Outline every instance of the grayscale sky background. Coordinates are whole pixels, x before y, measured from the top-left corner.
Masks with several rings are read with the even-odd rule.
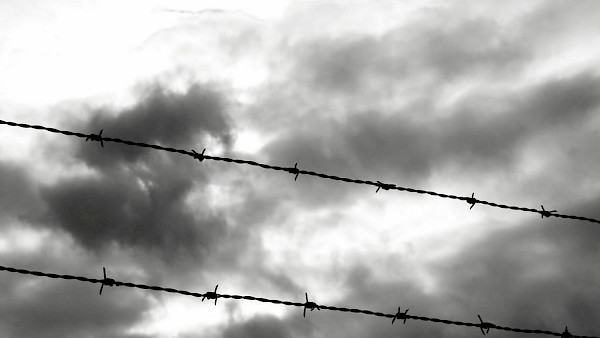
[[[600,42],[600,2],[591,1],[34,1],[0,1],[0,119],[35,124],[116,137],[244,159],[344,176],[431,190],[533,208],[557,209],[560,213],[600,218]],[[465,202],[349,184],[300,175],[296,183],[292,174],[211,161],[199,162],[185,156],[108,143],[102,149],[98,143],[38,131],[0,126],[0,265],[101,278],[103,265],[118,280],[206,292],[218,285],[221,292],[304,302],[305,291],[316,303],[394,313],[399,305],[416,315],[475,322],[477,314],[498,325],[548,330],[585,335],[600,335],[600,229],[599,225],[477,205],[471,211]],[[221,299],[217,306],[191,297],[112,287],[98,295],[98,285],[0,272],[0,337],[180,338],[309,337],[478,337],[480,330],[416,321],[396,325],[382,318],[317,310],[302,318],[302,308]],[[528,335],[489,332],[494,337],[522,337]]]

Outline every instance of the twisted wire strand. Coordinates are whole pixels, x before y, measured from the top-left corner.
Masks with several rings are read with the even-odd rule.
[[[282,171],[294,174],[296,178],[300,175],[306,175],[319,177],[325,179],[372,186],[386,190],[395,190],[426,195],[434,196],[442,198],[465,201],[472,206],[476,204],[482,204],[497,208],[536,213],[540,214],[542,217],[554,217],[599,223],[600,225],[600,220],[587,217],[561,214],[543,209],[540,210],[536,209],[503,204],[477,199],[472,196],[460,196],[432,191],[399,186],[392,184],[388,184],[377,181],[363,180],[325,174],[312,171],[299,169],[297,166],[291,167],[285,167],[266,164],[253,161],[216,156],[199,154],[194,151],[190,151],[157,145],[103,136],[96,134],[86,134],[64,130],[38,125],[33,125],[0,120],[0,124],[15,127],[41,130],[49,132],[82,138],[90,140],[104,142],[102,141],[119,143],[127,145],[153,149],[185,155],[202,160],[206,159],[209,160],[249,165],[271,170]]]
[[[69,275],[50,273],[16,268],[12,267],[0,266],[0,271],[57,279],[74,280],[91,283],[97,283],[109,286],[122,286],[132,288],[180,294],[186,296],[190,296],[205,299],[205,298],[214,299],[220,298],[241,300],[245,300],[299,307],[307,308],[316,307],[319,309],[343,312],[356,313],[387,318],[396,318],[418,320],[439,323],[449,325],[473,327],[484,329],[492,329],[522,333],[550,335],[560,337],[587,338],[595,338],[592,336],[587,336],[573,335],[566,330],[562,333],[545,330],[531,329],[525,329],[502,326],[484,322],[476,323],[450,320],[420,316],[411,315],[404,313],[391,314],[361,309],[340,307],[323,305],[318,305],[312,302],[308,302],[303,303],[258,297],[246,295],[241,295],[217,293],[216,290],[204,293],[193,292],[171,288],[126,282],[119,281],[107,278],[99,279],[80,276]]]

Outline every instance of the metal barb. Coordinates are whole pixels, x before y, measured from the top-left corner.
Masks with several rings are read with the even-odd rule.
[[[466,202],[472,206],[468,209],[472,209],[477,202],[478,202],[477,199],[474,198],[474,191],[471,196],[466,198]]]
[[[320,307],[314,302],[309,302],[307,293],[305,293],[306,303],[304,304],[303,317],[305,317],[307,308],[313,311],[315,308],[320,311]]]
[[[193,154],[194,153],[193,157],[199,161],[200,162],[202,162],[205,158],[204,154],[206,149],[205,147],[202,152],[203,153],[198,154],[195,150],[192,149]]]
[[[215,301],[215,305],[217,305],[218,293],[217,295],[218,284],[217,284],[214,290],[215,291],[210,291],[204,294],[203,298],[202,296],[202,301],[204,301],[206,299],[214,299]]]
[[[393,184],[389,184],[383,183],[379,181],[377,181],[378,189],[377,187],[376,193],[381,189],[387,190],[395,188],[395,185]]]
[[[298,163],[296,162],[294,166],[294,168],[289,168],[286,170],[293,174],[295,174],[295,178],[294,180],[296,181],[300,173],[300,171],[297,166]]]
[[[480,315],[479,314],[477,315],[480,321],[480,322],[479,326],[483,335],[485,335],[490,332],[488,331],[492,328],[495,328],[495,325],[489,322],[483,322],[483,321]]]
[[[541,205],[542,211],[537,211],[541,214],[541,218],[547,217],[548,219],[551,215],[552,217],[552,213],[556,212],[558,210],[545,210],[543,206],[544,205]]]
[[[409,309],[407,309],[403,312],[401,312],[401,308],[399,307],[398,306],[398,311],[395,315],[392,321],[392,324],[394,324],[395,320],[398,319],[403,319],[403,322],[405,325],[407,317],[407,311],[408,313]]]
[[[103,142],[102,134],[103,130],[102,128],[101,131],[100,130],[99,134],[91,134],[87,136],[86,141],[86,142],[91,140],[92,141],[96,141],[100,142],[102,147],[104,147]]]
[[[561,335],[561,338],[570,338],[574,336],[568,331],[568,327],[566,325],[565,330]]]
[[[101,283],[101,288],[99,292],[100,296],[102,293],[104,285],[111,287],[115,285],[116,283],[117,282],[113,279],[109,278],[106,277],[106,271],[104,266],[103,269],[103,275],[104,277]]]

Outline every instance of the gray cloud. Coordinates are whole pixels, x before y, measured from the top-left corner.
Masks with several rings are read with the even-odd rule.
[[[456,304],[465,309],[485,309],[490,321],[509,326],[562,331],[567,324],[573,334],[592,335],[599,333],[595,324],[595,314],[599,312],[600,294],[594,284],[600,277],[598,270],[592,267],[597,266],[600,232],[595,224],[551,218],[528,221],[514,228],[492,232],[463,249],[455,256],[443,260],[435,267],[444,286],[440,296],[447,302]],[[600,201],[600,195],[565,212],[583,214],[593,217],[600,217],[597,206]]]
[[[599,278],[597,269],[589,268],[596,265],[599,233],[595,225],[578,223],[568,227],[564,220],[552,218],[527,222],[512,229],[492,231],[463,248],[459,252],[428,267],[438,281],[439,289],[429,293],[412,280],[410,268],[398,264],[398,278],[394,281],[378,279],[368,266],[356,265],[347,275],[348,296],[332,305],[342,307],[359,308],[385,312],[394,312],[398,306],[414,315],[463,321],[476,322],[478,313],[486,320],[503,326],[560,331],[567,325],[574,334],[592,335],[597,334],[594,317],[598,310],[600,295],[594,283]],[[296,335],[302,337],[359,337],[375,335],[379,337],[416,336],[461,337],[480,334],[477,328],[460,327],[407,319],[406,325],[371,316],[325,311],[311,313],[306,320],[300,314],[292,311],[289,316],[274,324],[279,328],[282,324],[291,333],[301,319],[312,330]],[[600,198],[596,198],[573,209],[583,211],[598,203]],[[520,338],[523,334],[501,331],[502,336]],[[590,215],[599,217],[597,207]]]
[[[297,161],[300,168],[351,177],[382,180],[401,185],[422,187],[432,174],[441,173],[450,168],[466,174],[483,173],[487,176],[515,172],[522,151],[535,137],[545,133],[570,130],[576,132],[598,112],[600,85],[598,77],[586,70],[570,75],[549,77],[534,83],[527,83],[520,77],[530,64],[539,61],[543,50],[539,25],[551,25],[555,30],[575,28],[573,18],[591,9],[587,6],[579,6],[568,14],[569,18],[550,23],[537,13],[547,13],[557,18],[565,6],[540,6],[535,5],[504,21],[486,15],[490,12],[468,9],[457,16],[455,7],[428,8],[418,12],[419,18],[378,36],[363,35],[317,38],[296,43],[283,39],[281,45],[289,59],[289,67],[275,69],[277,75],[287,68],[290,73],[265,88],[261,100],[251,110],[257,117],[256,127],[268,134],[273,130],[282,131],[262,150],[274,163],[291,166]],[[300,199],[311,206],[322,202],[346,204],[356,190],[348,185],[301,177]],[[437,105],[455,84],[460,90],[462,81],[468,83],[471,78],[482,82],[482,88],[469,88],[451,104]],[[391,104],[385,108],[381,101],[391,99],[398,87],[405,98],[397,98],[401,105]],[[513,88],[499,84],[508,82],[519,84]],[[559,147],[557,139],[546,144]]]
[[[402,42],[402,46],[408,49],[406,57],[411,65],[412,71],[426,71],[435,70],[443,80],[449,80],[455,77],[469,76],[473,73],[483,71],[498,74],[505,72],[518,70],[529,57],[531,52],[520,36],[510,35],[494,20],[482,18],[466,20],[456,23],[451,21],[441,25],[437,23],[429,27],[414,27],[414,34],[409,33],[403,28],[391,33],[390,39],[394,42]]]
[[[23,168],[18,164],[0,161],[0,191],[5,192],[0,195],[0,216],[25,216],[37,210],[41,207],[36,188],[31,179]]]
[[[298,78],[306,82],[311,87],[317,89],[324,89],[334,92],[342,91],[349,92],[355,92],[369,86],[370,80],[375,77],[407,74],[406,63],[401,60],[394,60],[394,52],[389,50],[389,45],[372,37],[355,37],[353,38],[344,38],[312,41],[303,46],[295,46],[294,52],[299,54],[296,58],[295,72]]]
[[[251,123],[269,136],[272,130],[281,131],[263,150],[272,163],[288,166],[298,162],[300,168],[343,176],[386,181],[401,185],[422,187],[432,174],[441,173],[450,168],[467,174],[482,173],[489,175],[513,172],[522,150],[533,138],[543,133],[565,130],[576,130],[590,119],[599,106],[600,79],[588,72],[549,78],[534,84],[523,85],[519,77],[529,64],[538,60],[539,30],[528,27],[538,19],[525,11],[506,28],[506,22],[465,11],[467,17],[448,15],[453,9],[437,9],[419,11],[423,18],[378,36],[347,36],[305,40],[297,44],[283,39],[282,47],[289,57],[289,67],[278,67],[275,74],[282,75],[280,69],[289,69],[289,73],[266,87],[255,106],[249,108],[255,118]],[[313,206],[322,203],[346,203],[356,190],[349,185],[303,177],[298,189],[303,202]],[[493,82],[518,81],[519,89],[502,86],[493,89],[472,87],[450,105],[437,105],[447,87],[472,78]],[[400,99],[402,106],[389,105],[385,109],[379,101],[389,100],[397,88],[408,87],[401,91],[406,98]],[[573,23],[560,21],[556,26],[567,27]]]
[[[105,144],[105,149],[96,144],[80,142],[76,156],[96,170],[94,176],[68,178],[41,189],[41,196],[47,204],[49,220],[72,235],[77,241],[89,249],[98,250],[106,248],[115,243],[124,247],[135,247],[160,256],[170,261],[183,258],[204,258],[210,251],[214,241],[225,235],[227,224],[224,217],[200,205],[192,210],[186,204],[186,199],[193,188],[204,189],[210,166],[204,165],[198,172],[198,161],[180,156],[169,156],[155,151],[129,146]],[[104,129],[104,136],[115,136],[145,142],[156,142],[171,146],[188,147],[203,137],[212,136],[228,147],[230,140],[230,126],[227,115],[224,111],[223,100],[217,93],[195,86],[190,87],[184,94],[169,93],[158,86],[152,86],[140,102],[133,107],[112,116],[99,111],[79,130],[93,130]]]
[[[226,224],[224,220],[217,216],[195,214],[185,208],[184,201],[192,186],[192,180],[177,172],[174,163],[158,173],[154,172],[152,178],[146,178],[142,184],[134,181],[141,178],[127,173],[116,173],[96,179],[73,179],[42,190],[42,196],[47,202],[52,214],[56,217],[59,226],[70,233],[86,247],[97,250],[108,246],[114,242],[123,245],[143,248],[151,252],[156,252],[168,257],[181,257],[181,254],[205,254],[211,241],[222,236],[225,232]],[[142,188],[143,184],[147,184],[147,188]]]
[[[275,332],[282,337],[362,337],[375,335],[379,337],[396,337],[400,334],[407,336],[424,336],[457,337],[465,336],[469,331],[457,329],[453,330],[439,324],[416,321],[407,321],[406,325],[397,322],[392,326],[391,319],[375,317],[366,315],[325,310],[308,312],[306,318],[302,318],[302,308],[293,308],[286,317],[280,319],[270,316],[256,316],[242,323],[232,323],[223,332],[222,337],[259,337],[262,332]],[[373,274],[369,267],[357,265],[349,271],[345,283],[349,290],[347,297],[337,302],[328,305],[341,307],[358,308],[391,313],[396,311],[399,305],[403,309],[410,308],[410,313],[434,317],[447,315],[452,307],[442,302],[437,298],[426,295],[419,286],[414,284],[407,279],[395,282],[378,280]],[[318,296],[314,300],[318,302]]]
[[[516,93],[508,92],[492,95],[473,95],[456,104],[448,116],[421,118],[409,108],[393,115],[386,115],[376,111],[354,112],[341,122],[321,117],[301,119],[298,123],[299,127],[271,142],[264,150],[271,157],[289,165],[298,161],[299,167],[344,176],[382,180],[404,185],[419,185],[433,173],[443,171],[447,165],[453,165],[467,172],[483,172],[494,173],[512,170],[519,151],[530,140],[541,133],[563,130],[577,130],[591,119],[599,107],[600,78],[586,74],[577,74],[570,77],[554,79]],[[311,197],[306,200],[317,203],[324,200],[335,201],[350,190],[346,185],[331,183],[314,199],[314,192],[319,191],[322,181],[302,179],[307,186],[298,188]]]
[[[0,322],[1,330],[11,337],[103,337],[107,335],[114,337],[136,337],[128,335],[124,332],[127,328],[143,319],[143,313],[149,306],[148,302],[128,290],[119,291],[111,289],[111,294],[97,295],[96,286],[71,281],[37,280],[40,284],[35,287],[27,286],[28,277],[18,276],[18,279],[4,279],[0,286],[3,295],[2,300],[4,314]]]
[[[222,336],[224,338],[252,338],[256,337],[273,338],[289,338],[294,337],[286,326],[283,321],[273,316],[265,315],[258,315],[242,323],[230,325],[223,331]]]
[[[351,93],[362,97],[365,92],[384,91],[386,86],[413,80],[424,74],[435,73],[441,83],[460,77],[468,77],[481,72],[497,76],[518,71],[531,59],[531,49],[518,34],[509,34],[497,23],[490,19],[481,18],[469,20],[445,20],[444,13],[433,11],[431,20],[418,24],[403,26],[388,32],[381,37],[367,36],[342,37],[312,41],[292,47],[291,54],[295,55],[294,78],[302,80],[309,86],[316,89],[323,89],[333,93]]]
[[[103,136],[120,138],[147,143],[157,143],[174,147],[188,147],[195,142],[202,141],[202,137],[212,136],[228,147],[231,142],[231,123],[225,111],[226,105],[225,101],[219,93],[198,85],[192,85],[182,94],[170,92],[157,83],[148,86],[137,104],[130,108],[115,114],[100,110],[93,113],[93,117],[82,126],[78,126],[78,130],[85,130],[91,133],[97,133],[103,128]],[[95,144],[83,143],[80,148],[77,155],[89,164],[97,166],[114,164],[115,160],[124,161],[135,161],[149,149],[110,143],[105,144],[106,150],[100,149]]]

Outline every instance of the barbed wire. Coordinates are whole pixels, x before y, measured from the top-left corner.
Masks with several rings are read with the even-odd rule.
[[[289,172],[295,176],[294,180],[297,180],[299,175],[306,175],[350,183],[366,185],[377,187],[376,194],[380,189],[387,190],[394,190],[427,195],[450,199],[465,201],[469,204],[471,209],[477,204],[481,204],[503,209],[507,209],[540,214],[542,218],[556,217],[561,218],[592,222],[600,224],[600,220],[588,217],[560,214],[553,210],[545,210],[542,204],[540,211],[536,209],[503,204],[488,201],[474,198],[474,193],[470,196],[461,196],[441,193],[433,191],[404,187],[378,181],[363,180],[325,174],[312,171],[299,169],[297,163],[292,167],[285,167],[266,164],[248,160],[237,159],[225,157],[206,155],[204,149],[202,153],[198,153],[194,150],[190,151],[157,145],[138,142],[116,138],[102,136],[103,129],[97,134],[86,134],[37,125],[33,125],[0,120],[0,124],[21,128],[43,130],[49,132],[82,138],[92,141],[100,142],[102,147],[104,147],[104,142],[114,142],[134,146],[148,148],[191,156],[191,157],[200,161],[207,160],[220,161],[239,164],[244,164],[272,170]]]
[[[103,278],[99,279],[70,275],[64,275],[16,268],[12,267],[0,266],[0,271],[57,279],[72,280],[91,283],[97,283],[101,284],[100,295],[105,287],[122,286],[132,288],[172,293],[201,298],[201,301],[214,299],[217,306],[217,299],[221,298],[228,299],[245,300],[299,307],[303,308],[303,316],[306,317],[306,310],[326,310],[343,312],[356,313],[392,319],[391,325],[397,320],[402,320],[404,324],[409,320],[414,320],[425,321],[457,326],[478,327],[485,336],[492,329],[522,333],[551,335],[566,338],[595,338],[591,336],[572,335],[565,326],[565,332],[560,333],[546,330],[530,329],[525,329],[496,325],[489,322],[484,322],[478,314],[479,322],[466,322],[412,315],[407,313],[408,309],[401,313],[400,306],[397,313],[384,313],[361,309],[322,305],[309,301],[308,294],[305,293],[306,302],[303,303],[243,295],[217,293],[218,284],[214,290],[203,293],[193,292],[171,288],[125,282],[106,277],[106,271],[103,267]]]

